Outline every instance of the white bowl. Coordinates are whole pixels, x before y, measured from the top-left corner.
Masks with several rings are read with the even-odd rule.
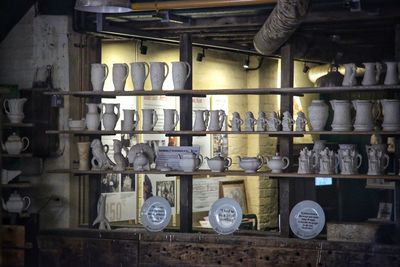
[[[85,119],[77,120],[75,120],[69,119],[68,124],[69,129],[74,130],[81,130],[85,129]]]

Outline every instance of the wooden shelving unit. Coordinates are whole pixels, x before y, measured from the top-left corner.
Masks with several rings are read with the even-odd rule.
[[[2,157],[7,158],[28,158],[33,156],[33,154],[31,153],[23,153],[14,155],[10,154],[3,154]]]
[[[32,123],[13,123],[7,122],[9,123],[5,123],[4,122],[3,127],[8,128],[12,128],[14,127],[19,128],[34,127],[34,124]]]
[[[2,188],[31,188],[32,186],[32,184],[27,182],[20,182],[18,183],[12,183],[6,184],[2,184]]]

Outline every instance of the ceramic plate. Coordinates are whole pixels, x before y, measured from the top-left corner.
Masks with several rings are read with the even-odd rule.
[[[238,229],[241,223],[242,219],[242,210],[240,206],[234,199],[230,198],[221,198],[215,202],[211,207],[209,214],[209,221],[211,226],[217,234],[227,235],[232,233]]]
[[[145,228],[149,231],[154,232],[162,231],[169,223],[171,218],[171,208],[167,200],[161,197],[154,196],[147,199],[144,203],[141,209],[140,216],[141,214],[141,222]]]
[[[321,232],[324,227],[325,223],[325,215],[323,210],[319,204],[313,201],[305,200],[295,205],[291,211],[289,219],[290,227],[293,233],[298,237],[302,239],[310,239],[315,237]]]

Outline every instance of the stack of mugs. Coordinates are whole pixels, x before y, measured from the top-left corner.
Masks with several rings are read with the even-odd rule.
[[[150,74],[151,83],[153,91],[161,91],[164,83],[169,73],[169,67],[167,63],[163,62],[152,62],[148,63],[144,62],[134,62],[130,64],[130,69],[133,86],[134,91],[144,91],[144,85],[147,78]],[[185,84],[191,73],[191,67],[189,63],[176,61],[178,62],[172,62],[172,74],[174,89],[177,90],[184,89]],[[105,64],[95,63],[91,65],[91,83],[94,91],[103,91],[104,84],[109,72],[108,66]],[[126,80],[129,74],[129,66],[125,63],[114,63],[112,69],[112,79],[115,91],[124,91]]]

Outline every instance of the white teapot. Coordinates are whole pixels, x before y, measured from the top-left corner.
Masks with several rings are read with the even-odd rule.
[[[4,145],[2,142],[2,146],[3,150],[6,150],[8,154],[15,155],[19,154],[27,149],[29,145],[29,139],[26,137],[20,138],[15,132],[10,135]]]
[[[179,155],[179,165],[184,172],[192,172],[198,169],[201,165],[203,161],[203,158],[201,154],[196,155],[195,153],[189,152],[188,153],[180,154]]]
[[[3,198],[2,201],[3,209],[9,212],[15,213],[19,213],[28,209],[31,203],[31,202],[30,198],[26,196],[22,197],[15,191],[10,195],[10,196],[7,202],[5,203]]]
[[[272,173],[280,173],[289,166],[289,159],[286,157],[281,157],[278,152],[277,154],[270,159],[267,158],[267,164],[268,168],[270,168]],[[285,163],[286,160],[286,165]]]
[[[220,155],[218,155],[212,158],[205,157],[205,158],[207,161],[207,163],[212,172],[222,172],[228,168],[232,163],[232,159],[229,157],[223,157]]]
[[[249,173],[253,173],[260,169],[264,163],[264,158],[260,155],[256,156],[258,157],[245,157],[241,158],[239,155],[238,157],[240,169],[241,168],[246,171],[245,172]]]

